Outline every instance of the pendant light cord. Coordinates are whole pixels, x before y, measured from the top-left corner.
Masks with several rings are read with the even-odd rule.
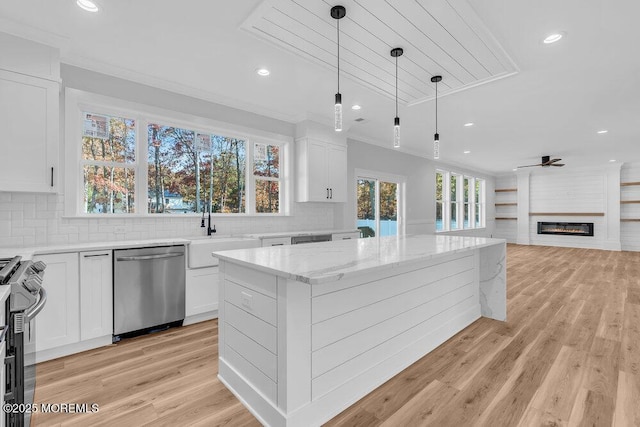
[[[340,32],[339,25],[340,19],[337,19],[337,72],[338,70],[337,79],[337,90],[339,94],[340,92],[340,87],[339,89],[340,81],[340,77],[339,79],[340,73]]]
[[[438,85],[438,83],[437,80],[435,85],[436,87],[436,96],[435,103],[436,129],[436,135],[438,132],[438,89],[437,91]]]
[[[396,117],[398,117],[398,56],[395,57],[396,61],[395,67],[396,69],[395,81],[395,85],[396,107]]]

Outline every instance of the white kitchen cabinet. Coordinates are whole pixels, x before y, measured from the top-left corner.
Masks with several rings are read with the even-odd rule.
[[[58,188],[59,110],[59,98],[60,84],[55,81],[26,75],[0,69],[0,143],[4,150],[0,158],[0,188],[4,191],[35,192],[55,192]]]
[[[36,352],[79,342],[80,338],[80,297],[78,252],[74,253],[50,254],[33,256],[35,261],[42,261],[47,265],[42,285],[47,292],[47,301],[41,312],[35,317],[36,327]]]
[[[104,336],[109,336],[113,334],[113,287],[113,280],[112,250],[104,250],[100,251],[80,252],[80,340],[86,340]]]
[[[338,145],[315,139],[305,137],[296,140],[296,162],[297,184],[296,193],[298,202],[346,202],[347,173],[347,150],[345,146]]]
[[[291,243],[291,237],[276,237],[272,238],[266,238],[262,239],[262,247],[277,246],[290,245]]]
[[[336,233],[332,234],[332,241],[348,240],[361,238],[360,237],[360,232],[353,231],[355,232],[352,232]]]
[[[218,306],[219,275],[217,266],[204,268],[187,269],[186,276],[185,313],[187,317],[192,316],[199,315],[217,310]]]

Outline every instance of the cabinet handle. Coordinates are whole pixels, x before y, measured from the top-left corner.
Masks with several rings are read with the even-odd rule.
[[[105,256],[109,256],[111,254],[109,253],[104,253],[100,254],[95,254],[83,255],[85,259],[86,258],[101,257]]]
[[[271,244],[271,246],[282,246],[285,244],[283,243],[273,243],[275,244]]]
[[[53,187],[54,185],[54,167],[51,167],[51,177],[50,186]]]
[[[326,192],[327,192],[326,198],[329,199],[329,188],[326,188]]]
[[[332,188],[330,188],[330,198],[331,200],[333,196],[332,195]]]

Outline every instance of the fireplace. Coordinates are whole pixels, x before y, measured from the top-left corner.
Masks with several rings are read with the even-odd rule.
[[[585,236],[594,236],[594,223],[583,223],[561,222],[537,222],[537,233],[540,234],[566,235]]]

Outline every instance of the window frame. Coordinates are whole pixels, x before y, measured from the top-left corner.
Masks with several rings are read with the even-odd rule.
[[[397,183],[397,235],[405,235],[405,206],[406,184],[407,178],[403,176],[361,169],[355,169],[354,173],[353,188],[352,186],[354,205],[354,226],[357,227],[358,217],[357,219],[358,205],[357,188],[358,180],[363,179],[375,181],[375,188],[377,205],[376,206],[375,220],[377,225],[376,236],[380,231],[380,202],[379,198],[380,190],[380,182]]]
[[[433,183],[434,183],[434,192],[437,192],[437,174],[441,174],[443,183],[442,194],[442,200],[439,200],[434,197],[434,230],[436,233],[453,232],[482,229],[486,229],[486,179],[474,176],[461,172],[446,170],[438,168],[435,172]],[[443,229],[437,230],[437,204],[442,202],[442,219]],[[452,200],[451,180],[454,176],[456,180],[456,201]],[[468,204],[469,216],[469,223],[466,227],[464,223],[465,205]],[[464,181],[468,180],[468,200],[465,204],[464,195]],[[455,205],[456,228],[451,228],[452,210]],[[476,198],[476,192],[475,190],[477,181],[480,183],[480,202]],[[476,225],[475,217],[476,215],[476,204],[480,210],[479,214],[480,224]]]
[[[248,217],[291,216],[291,177],[292,169],[289,160],[294,138],[239,126],[234,126],[207,118],[118,99],[70,88],[65,91],[65,177],[65,217],[104,218],[128,218],[137,217],[154,218],[199,217],[203,213],[151,213],[147,211],[148,185],[148,144],[147,135],[148,125],[153,123],[190,130],[197,132],[244,140],[246,144],[245,189],[245,213],[212,213],[211,216]],[[134,213],[83,213],[83,193],[84,189],[82,149],[82,116],[84,112],[127,118],[135,121],[136,142],[135,151],[135,162],[125,164],[135,172],[135,202]],[[279,213],[258,213],[255,209],[255,188],[253,170],[254,159],[253,152],[255,143],[279,146],[280,163],[279,174]]]

